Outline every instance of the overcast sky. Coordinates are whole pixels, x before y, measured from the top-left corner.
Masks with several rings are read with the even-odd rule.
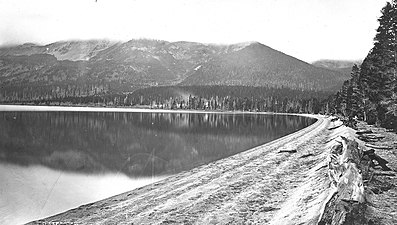
[[[96,39],[103,38],[119,40],[129,40],[135,38],[147,38],[171,41],[193,41],[207,43],[233,43],[251,41],[258,41],[273,48],[308,62],[320,59],[360,59],[364,58],[372,46],[375,31],[378,26],[377,19],[380,15],[380,10],[385,4],[387,0],[96,0],[38,0],[0,0],[0,45],[16,44],[28,42],[46,44],[60,40],[79,39]]]

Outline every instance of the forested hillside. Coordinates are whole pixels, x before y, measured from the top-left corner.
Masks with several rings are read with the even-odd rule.
[[[325,106],[326,111],[330,111],[333,113],[338,113],[349,118],[357,117],[372,124],[381,125],[385,127],[397,129],[397,1],[393,0],[390,4],[389,1],[382,10],[382,16],[378,19],[379,25],[374,41],[374,45],[361,65],[355,65],[352,70],[350,80],[344,82],[342,89],[336,95],[331,97]]]
[[[237,51],[232,51],[219,57],[214,57],[206,63],[197,67],[180,85],[235,85],[285,87],[298,90],[333,91],[337,90],[347,77],[340,73],[328,69],[320,68],[314,66],[259,43],[254,42]]]

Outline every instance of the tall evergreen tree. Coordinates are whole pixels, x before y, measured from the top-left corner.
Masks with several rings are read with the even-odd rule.
[[[392,2],[388,2],[382,10],[382,16],[378,19],[379,25],[374,41],[374,45],[361,65],[361,68],[355,65],[352,69],[352,76],[350,80],[345,82],[341,90],[336,94],[334,98],[328,98],[333,102],[328,102],[326,106],[333,105],[337,112],[349,117],[356,116],[368,122],[373,123],[397,129],[397,0],[393,0]]]
[[[360,76],[361,71],[359,66],[355,64],[352,68],[351,77],[349,84],[350,84],[350,91],[351,95],[350,97],[351,101],[350,110],[350,116],[352,117],[356,116],[361,119],[365,121],[366,121],[366,116],[368,109],[368,108],[367,104],[368,100],[363,92],[362,84],[361,75]]]
[[[390,126],[392,122],[395,118],[394,107],[396,103],[393,99],[396,93],[395,85],[396,81],[397,63],[397,2],[395,0],[391,3],[387,3],[385,7],[382,10],[382,15],[379,19],[379,28],[377,29],[377,33],[374,39],[373,58],[375,59],[373,65],[375,69],[374,74],[378,81],[371,80],[379,87],[374,87],[375,93],[377,92],[379,96],[369,96],[376,105],[378,122],[386,126]]]
[[[389,14],[392,15],[389,24],[390,28],[388,32],[389,44],[388,48],[390,56],[390,62],[388,68],[390,72],[390,80],[388,85],[386,89],[389,93],[389,97],[384,103],[386,107],[385,123],[392,127],[397,127],[397,1],[394,0],[391,5],[391,9],[389,9]]]

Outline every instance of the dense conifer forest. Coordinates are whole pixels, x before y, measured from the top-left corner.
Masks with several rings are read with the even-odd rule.
[[[32,96],[21,93],[9,99],[4,103],[10,103],[44,105],[64,105],[68,106],[75,105],[111,107],[143,107],[157,109],[179,109],[202,110],[237,111],[255,111],[287,113],[323,113],[322,108],[322,102],[329,96],[328,92],[297,90],[284,87],[277,88],[273,87],[226,86],[172,86],[154,87],[139,89],[129,93],[112,93],[107,85],[91,85],[91,86],[56,88],[55,90],[43,88],[38,96]]]
[[[390,128],[397,129],[397,1],[393,0],[392,3],[388,2],[382,10],[382,16],[378,19],[379,25],[374,41],[374,46],[368,54],[361,65],[357,65],[353,66],[350,79],[344,82],[342,89],[335,95],[331,96],[324,105],[324,111],[335,114],[339,114],[349,119],[357,118],[366,122]]]

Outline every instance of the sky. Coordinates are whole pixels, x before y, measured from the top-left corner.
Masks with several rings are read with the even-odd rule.
[[[41,44],[47,44],[58,41],[67,40],[105,39],[126,41],[131,39],[142,38],[157,39],[169,41],[191,41],[204,43],[227,44],[251,41],[256,41],[305,61],[310,62],[321,59],[331,59],[352,60],[363,59],[371,49],[382,7],[386,4],[387,0],[33,0],[0,0],[0,45],[22,44],[27,42]]]

